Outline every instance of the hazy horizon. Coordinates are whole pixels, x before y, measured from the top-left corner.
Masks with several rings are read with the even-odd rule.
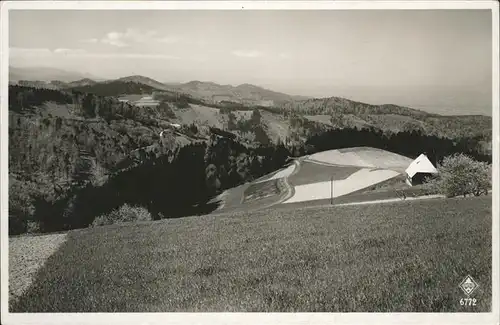
[[[195,80],[234,85],[248,83],[288,94],[315,97],[341,97],[374,104],[394,104],[446,114],[492,114],[492,59],[491,10],[403,10],[245,11],[130,11],[27,10],[23,11],[10,11],[9,45],[10,49],[10,65],[17,67],[48,67],[88,74],[101,78],[110,79],[132,75],[142,75],[166,83],[181,83]]]

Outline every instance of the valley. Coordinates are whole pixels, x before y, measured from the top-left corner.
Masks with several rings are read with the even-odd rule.
[[[425,303],[421,297],[430,295],[421,289],[422,271],[440,266],[443,271],[424,281],[450,281],[444,275],[465,267],[465,260],[489,257],[487,227],[491,212],[491,197],[447,199],[425,186],[405,184],[407,166],[423,152],[436,164],[454,153],[465,153],[480,161],[491,162],[491,117],[482,116],[444,116],[393,105],[371,105],[338,98],[311,99],[278,93],[247,84],[235,87],[199,82],[169,85],[139,75],[112,80],[40,81],[11,82],[9,89],[9,218],[11,278],[11,310],[27,312],[116,311],[385,311],[389,310],[458,311],[450,301],[456,292],[430,292],[432,299]],[[100,226],[95,223],[125,206],[135,207],[147,217],[143,220]],[[468,240],[483,244],[454,259],[440,254],[443,244],[447,251],[458,251],[456,240],[467,227],[473,235]],[[367,278],[391,283],[394,287],[374,295]],[[490,284],[488,264],[477,262],[480,283]],[[490,293],[485,288],[480,310],[488,310]],[[28,259],[26,247],[37,247],[37,259]],[[411,247],[413,252],[397,263],[393,258]],[[469,213],[479,214],[477,219],[466,218]],[[346,292],[358,293],[349,299]]]

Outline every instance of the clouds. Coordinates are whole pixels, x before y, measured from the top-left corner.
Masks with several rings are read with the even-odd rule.
[[[179,58],[173,55],[157,53],[152,54],[148,53],[124,53],[120,52],[116,53],[102,52],[89,52],[83,49],[77,49],[59,48],[52,50],[44,48],[10,48],[9,53],[12,58],[86,58],[109,59],[142,59],[165,60],[175,60]]]
[[[119,48],[127,47],[139,44],[170,44],[178,42],[180,40],[177,37],[165,35],[159,35],[157,31],[153,30],[143,31],[137,29],[129,28],[122,32],[113,31],[109,32],[100,39],[96,38],[86,39],[82,40],[82,42],[87,43],[94,43],[92,44],[100,43]]]
[[[126,34],[124,34],[116,32],[110,32],[102,39],[101,40],[102,43],[107,44],[118,47],[124,47],[129,46],[129,44],[125,42],[126,36]]]
[[[97,43],[100,41],[96,38],[90,38],[92,39],[86,39],[80,41],[83,43]]]
[[[234,56],[246,58],[255,58],[264,56],[264,53],[260,51],[256,50],[235,50],[231,52]]]
[[[85,50],[81,49],[73,49],[61,48],[57,48],[51,53],[55,54],[72,55],[83,55],[87,52]],[[49,51],[50,53],[50,50]]]
[[[19,57],[23,57],[30,58],[35,57],[46,56],[51,54],[50,50],[46,48],[11,48],[10,47],[9,52],[10,57],[14,58]]]
[[[290,53],[284,53],[286,52],[278,53],[268,53],[258,50],[233,50],[232,52],[231,50],[231,55],[242,58],[254,59],[257,58],[264,58],[273,60],[280,59],[278,60],[290,59],[291,57]]]

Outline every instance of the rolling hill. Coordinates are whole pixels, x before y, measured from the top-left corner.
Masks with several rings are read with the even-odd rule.
[[[17,81],[21,80],[34,81],[42,81],[49,82],[55,80],[65,82],[70,82],[86,78],[95,79],[100,79],[95,76],[88,74],[47,67],[28,67],[24,68],[9,66],[9,81]]]
[[[89,83],[76,86],[68,87],[68,89],[75,91],[86,93],[91,93],[99,96],[116,97],[123,95],[130,94],[150,94],[158,90],[158,89],[146,84],[138,83],[133,81],[114,80],[110,81],[96,83]]]
[[[491,196],[478,198],[414,201],[373,205],[368,208],[361,206],[335,206],[263,210],[214,216],[204,216],[106,226],[47,236],[10,238],[9,245],[9,289],[14,299],[10,300],[9,312],[293,312],[468,312],[458,301],[465,296],[456,284],[469,272],[481,285],[474,295],[478,302],[474,312],[491,312]],[[43,248],[53,254],[44,264],[36,259],[26,258],[26,254],[39,251]],[[26,274],[29,269],[38,269],[38,273]]]
[[[182,84],[166,84],[145,76],[136,75],[97,82],[93,77],[74,74],[62,70],[46,71],[24,71],[24,74],[19,73],[15,69],[11,68],[11,73],[10,82],[17,82],[21,80],[30,81],[32,86],[43,87],[54,89],[85,87],[85,91],[92,92],[99,94],[105,93],[111,96],[121,95],[108,90],[103,93],[104,85],[110,85],[110,89],[120,83],[128,84],[133,83],[148,86],[143,88],[153,91],[162,91],[182,93],[189,95],[197,99],[204,100],[211,103],[216,103],[221,101],[225,101],[249,105],[274,106],[282,104],[291,101],[298,101],[307,99],[307,97],[301,96],[294,96],[270,90],[257,86],[249,84],[242,84],[237,86],[227,85],[222,85],[211,82],[192,81]],[[89,87],[95,85],[95,89]],[[24,83],[24,85],[29,85],[29,83]],[[20,77],[25,74],[26,77]]]
[[[92,86],[98,84],[98,83],[99,82],[89,78],[86,78],[82,79],[74,81],[67,83],[61,84],[61,87],[66,88],[72,88],[79,87]]]
[[[229,101],[246,104],[254,105],[271,106],[280,105],[286,102],[308,99],[307,97],[301,96],[294,96],[266,89],[255,85],[247,84],[242,84],[237,86],[227,85],[222,85],[211,82],[193,81],[178,85],[172,85],[172,87],[180,91],[202,99],[216,102],[217,101]]]
[[[262,126],[270,139],[284,141],[289,137],[302,141],[310,134],[337,127],[372,128],[387,132],[417,131],[426,134],[450,138],[473,137],[482,137],[486,148],[491,141],[492,131],[492,122],[490,116],[471,115],[443,116],[393,104],[375,105],[359,102],[337,97],[306,99],[275,92],[254,85],[244,84],[236,87],[208,82],[194,81],[178,85],[167,85],[147,77],[135,75],[118,79],[101,82],[86,78],[68,83],[53,81],[49,83],[41,81],[19,81],[22,85],[43,88],[72,90],[104,96],[119,97],[125,95],[145,95],[154,96],[158,99],[173,103],[175,115],[180,123],[197,123],[196,119],[182,119],[191,116],[180,109],[189,109],[189,105],[196,105],[206,107],[205,120],[218,121],[214,127],[221,127],[219,123],[224,123],[224,127],[236,132],[248,130],[244,127],[240,130],[250,116],[238,113],[252,110],[255,106],[260,108]],[[230,126],[229,110],[237,116],[233,122],[237,125],[236,129]],[[333,122],[331,115],[338,115],[339,121]]]
[[[178,85],[166,85],[152,79],[141,76],[131,76],[116,80],[98,83],[72,89],[109,96],[119,96],[125,94],[163,93],[169,96],[177,94],[188,94],[183,100],[198,105],[216,107],[225,105],[235,112],[248,110],[256,106],[262,109],[270,105],[267,115],[262,120],[267,129],[277,131],[270,137],[277,140],[280,133],[279,139],[286,140],[282,130],[290,128],[290,113],[297,115],[302,120],[300,128],[323,129],[340,126],[333,125],[330,119],[330,115],[341,113],[344,126],[361,128],[370,127],[386,132],[418,131],[426,134],[449,137],[481,136],[485,138],[486,142],[491,141],[492,124],[490,116],[472,115],[443,116],[393,104],[375,105],[359,102],[337,97],[309,99],[274,92],[257,86],[246,84],[235,87],[228,85],[221,85],[211,82],[194,81]],[[227,122],[227,113],[222,113],[211,110],[215,114],[213,118],[219,120],[223,117]]]
[[[144,76],[134,75],[113,80],[101,81],[85,78],[70,82],[58,81],[22,81],[18,83],[27,86],[75,90],[105,96],[139,95],[144,94],[162,93],[169,97],[183,95],[183,108],[190,103],[198,105],[215,107],[223,105],[232,110],[248,110],[256,106],[263,108],[269,107],[271,114],[267,114],[262,120],[267,129],[277,131],[270,138],[285,140],[283,129],[289,129],[291,119],[285,115],[292,113],[299,116],[304,121],[299,128],[310,127],[324,129],[338,126],[329,119],[332,114],[341,114],[344,126],[361,128],[370,127],[386,132],[416,131],[428,134],[449,137],[479,136],[485,138],[486,144],[491,140],[492,124],[490,116],[470,115],[444,116],[393,104],[374,105],[350,100],[338,97],[318,98],[311,98],[290,95],[273,91],[249,84],[242,84],[238,86],[222,85],[212,82],[193,81],[181,84],[166,84]],[[214,115],[211,120],[227,120],[226,113],[211,111]]]
[[[258,179],[235,188],[229,189],[213,201],[218,202],[219,208],[212,213],[216,214],[258,210],[264,208],[285,208],[289,205],[294,206],[301,203],[305,206],[331,203],[329,199],[334,198],[333,203],[343,203],[356,202],[360,200],[398,198],[398,194],[395,189],[402,189],[411,193],[422,190],[417,187],[411,188],[405,183],[404,172],[413,159],[385,150],[368,147],[355,147],[335,150],[328,150],[296,158],[285,167]],[[391,181],[391,186],[381,191],[371,190]],[[335,191],[331,192],[331,179],[335,179]],[[368,192],[360,195],[364,191]]]
[[[137,75],[132,75],[134,76],[130,76],[119,78],[120,79],[106,81],[105,83],[109,83],[118,81],[127,83],[131,82],[139,84],[146,85],[152,88],[154,88],[158,90],[168,90],[166,91],[172,90],[170,86],[167,85],[155,80],[148,77]]]

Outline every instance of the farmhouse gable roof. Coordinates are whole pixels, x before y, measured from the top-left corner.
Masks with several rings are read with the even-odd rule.
[[[436,174],[439,172],[438,171],[425,154],[422,154],[416,158],[408,167],[406,170],[406,172],[409,177],[413,177],[415,174],[420,173],[427,173]]]

